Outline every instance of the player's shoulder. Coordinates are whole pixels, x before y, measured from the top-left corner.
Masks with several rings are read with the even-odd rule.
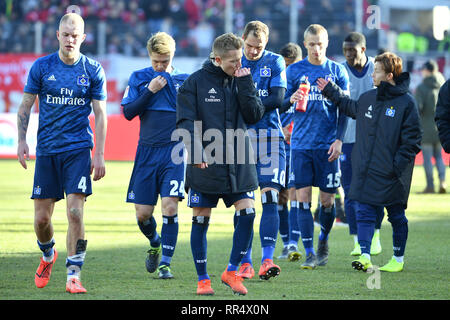
[[[38,58],[34,61],[33,66],[45,66],[45,67],[53,65],[54,66],[58,61],[58,52],[54,52],[56,53],[49,54]]]
[[[147,67],[137,70],[133,71],[130,77],[130,82],[150,81],[153,77],[154,73],[154,71],[152,67]]]
[[[100,62],[83,54],[82,53],[80,58],[82,63],[88,68],[95,70],[99,69],[103,69],[103,68]]]
[[[267,50],[265,50],[262,58],[264,59],[265,63],[278,64],[284,64],[284,60],[282,56],[281,55],[271,51]]]
[[[174,69],[172,73],[171,74],[172,78],[179,81],[183,81],[187,79],[188,78],[190,74],[186,73],[179,69],[174,67]]]

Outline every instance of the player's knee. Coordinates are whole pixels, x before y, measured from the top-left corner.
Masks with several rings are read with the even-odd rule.
[[[151,206],[144,206],[136,205],[136,218],[139,222],[143,222],[146,221],[152,217],[153,211],[153,207]]]
[[[82,220],[83,212],[82,208],[76,207],[70,207],[68,210],[68,214],[69,222],[80,223]]]
[[[165,216],[174,216],[176,213],[177,215],[178,207],[178,198],[173,198],[175,199],[170,198],[168,199],[164,199],[162,202],[162,214]]]
[[[35,218],[35,225],[39,228],[45,228],[51,223],[51,219],[50,215],[42,214],[44,215],[36,215]]]
[[[388,220],[392,225],[393,227],[405,225],[409,222],[408,221],[404,213],[405,212],[392,216],[388,216]]]
[[[266,204],[278,204],[279,195],[278,191],[274,190],[275,189],[271,189],[267,191],[266,191],[261,194],[261,201],[263,205]]]

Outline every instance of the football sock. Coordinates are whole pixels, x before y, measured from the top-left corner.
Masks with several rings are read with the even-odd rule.
[[[205,279],[209,279],[209,276],[207,274],[207,237],[206,237],[209,224],[209,217],[199,216],[193,216],[192,221],[191,238],[190,236],[191,250],[199,281]]]
[[[174,253],[177,241],[178,231],[179,230],[178,217],[176,213],[174,216],[163,216],[163,223],[161,231],[162,255],[160,265],[170,265],[172,257]]]
[[[321,227],[321,231],[319,235],[319,240],[323,241],[324,240],[328,240],[328,236],[332,228],[335,219],[336,213],[335,205],[333,203],[332,207],[328,208],[324,207],[325,206],[320,206],[319,217],[319,219]]]
[[[38,240],[37,239],[37,243],[40,249],[43,253],[43,259],[45,262],[49,262],[53,261],[54,255],[54,251],[53,246],[55,245],[55,241],[53,237],[50,241],[42,243]]]
[[[291,201],[291,204],[289,214],[289,244],[297,246],[301,234],[299,226],[299,203],[296,201]]]
[[[345,211],[345,215],[347,219],[347,222],[349,226],[349,231],[350,235],[355,235],[357,234],[357,230],[356,213],[355,203],[353,200],[349,199],[348,200],[346,196],[344,203]]]
[[[374,222],[368,221],[358,221],[357,234],[358,232],[358,241],[360,245],[361,251],[361,253],[371,254],[370,253],[371,244],[374,230]]]
[[[313,217],[311,211],[311,203],[305,202],[299,202],[299,210],[298,208],[299,216],[299,226],[301,234],[302,240],[305,250],[306,255],[307,257],[310,253],[315,254],[314,248],[313,247],[314,225]]]
[[[151,247],[156,248],[160,246],[161,239],[160,239],[159,235],[156,230],[157,225],[156,221],[153,216],[152,217],[142,222],[138,220],[137,222],[139,227],[141,231],[147,238],[150,242]]]
[[[69,280],[73,278],[79,279],[81,270],[84,263],[86,253],[87,241],[87,240],[78,239],[76,246],[76,251],[75,255],[69,256],[68,256],[66,260],[67,276],[67,280]]]
[[[261,245],[263,253],[261,262],[267,259],[273,259],[273,255],[276,244],[276,242],[279,226],[279,216],[277,208],[278,198],[278,191],[271,190],[261,194],[262,208],[262,214],[259,228]]]
[[[237,270],[237,267],[242,260],[243,256],[246,254],[246,250],[248,249],[252,233],[255,216],[255,208],[247,208],[235,212],[236,223],[233,236],[233,244],[230,256],[229,263],[227,270],[229,271],[233,271]]]
[[[278,211],[280,224],[279,225],[279,229],[280,237],[285,247],[289,244],[289,222],[290,224],[289,217],[289,212],[288,207],[285,203],[285,205],[278,205]]]
[[[399,257],[404,256],[405,249],[408,235],[408,221],[406,217],[403,209],[397,214],[392,214],[388,219],[392,226],[393,236],[393,249],[395,257]]]

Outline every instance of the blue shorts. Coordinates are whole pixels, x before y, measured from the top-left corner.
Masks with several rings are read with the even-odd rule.
[[[53,155],[37,156],[36,159],[33,190],[31,199],[47,199],[54,198],[56,201],[64,199],[64,192],[66,195],[75,193],[84,194],[86,197],[92,194],[92,190],[90,174],[91,162],[91,152],[90,148],[83,148],[64,152]]]
[[[289,176],[289,183],[292,183],[295,188],[298,189],[310,186],[319,187],[321,191],[329,193],[335,193],[340,184],[341,173],[338,160],[331,162],[327,161],[329,157],[327,149],[311,150],[297,150],[291,149],[291,164]]]
[[[243,199],[250,199],[255,200],[254,191],[248,192],[239,193],[231,194],[207,194],[198,192],[192,189],[189,189],[188,197],[188,201],[187,205],[191,208],[197,207],[204,208],[215,208],[217,205],[220,198],[222,199],[227,208],[231,206],[236,202]]]
[[[258,176],[258,180],[260,188],[270,187],[280,190],[286,186],[286,156],[284,140],[275,139],[271,142],[259,142],[257,147],[252,150],[257,150],[256,153],[257,158],[256,167]]]
[[[178,197],[181,201],[184,197],[184,188],[185,166],[184,162],[177,164],[172,161],[171,155],[174,145],[159,147],[155,147],[142,145],[138,145],[136,156],[127,194],[127,202],[145,205],[156,205],[160,194],[161,197]]]

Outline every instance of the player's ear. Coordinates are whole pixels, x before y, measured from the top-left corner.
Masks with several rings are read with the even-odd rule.
[[[87,35],[84,33],[82,37],[82,38],[81,42],[85,42],[83,41],[85,40]]]
[[[214,59],[217,65],[220,66],[222,62],[222,60],[220,56],[215,56],[215,58]]]

